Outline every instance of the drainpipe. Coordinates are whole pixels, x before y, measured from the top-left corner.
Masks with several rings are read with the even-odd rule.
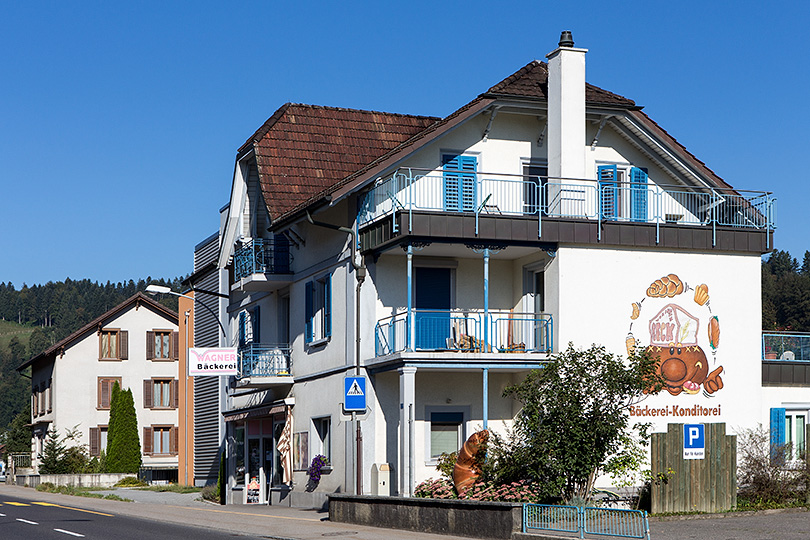
[[[355,376],[360,376],[360,291],[366,276],[366,267],[363,262],[357,263],[357,242],[355,230],[351,228],[313,220],[307,209],[306,214],[308,222],[313,225],[343,232],[350,235],[351,261],[357,281],[355,299],[355,368]],[[357,419],[356,412],[352,412],[352,421],[355,427],[355,439],[353,443],[356,451],[355,459],[356,471],[356,479],[355,494],[362,495],[362,436],[360,423]]]

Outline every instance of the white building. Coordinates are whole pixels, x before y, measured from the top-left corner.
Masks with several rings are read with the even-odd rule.
[[[288,414],[293,417],[292,504],[306,504],[331,491],[409,495],[417,483],[436,474],[434,466],[440,452],[456,450],[466,437],[484,427],[503,431],[520,408],[517,402],[502,397],[503,390],[572,342],[582,348],[596,342],[623,356],[629,346],[651,345],[659,350],[670,388],[632,412],[664,431],[668,422],[721,421],[736,427],[768,422],[768,407],[762,401],[760,342],[760,256],[772,248],[774,198],[769,193],[735,191],[628,99],[584,82],[586,49],[574,48],[569,34],[544,61],[530,63],[443,119],[292,104],[283,105],[238,151],[230,203],[224,211],[219,260],[221,291],[231,294],[226,316],[242,359],[240,375],[233,380],[226,407],[230,498],[242,502],[249,480],[266,478],[271,503],[289,496],[278,447]],[[345,375],[367,376],[367,411],[354,419],[342,409]],[[325,454],[333,466],[309,495],[306,469],[315,455]],[[373,473],[386,463],[393,472],[384,486]]]
[[[132,390],[136,410],[144,466],[160,470],[169,477],[176,475],[178,443],[178,315],[140,292],[20,366],[19,371],[30,366],[32,371],[32,462],[37,470],[48,430],[55,428],[62,437],[68,430],[77,429],[81,435],[79,443],[87,446],[91,456],[98,456],[106,447],[111,390],[114,382]]]

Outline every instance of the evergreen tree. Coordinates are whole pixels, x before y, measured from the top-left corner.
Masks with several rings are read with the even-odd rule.
[[[6,433],[5,441],[8,453],[27,453],[31,451],[31,444],[32,436],[31,429],[28,425],[30,421],[30,416],[28,412],[24,411],[16,415],[12,421],[9,429]]]
[[[806,250],[804,254],[803,261],[800,269],[800,273],[805,276],[810,276],[810,251]]]
[[[108,426],[108,439],[106,460],[108,472],[115,473],[137,473],[140,467],[142,459],[135,407],[131,389],[115,391],[116,383],[113,387],[114,397],[111,401],[110,416],[110,422]]]
[[[55,425],[52,425],[46,434],[46,441],[43,447],[43,451],[40,457],[40,472],[44,474],[63,474],[67,472],[64,466],[64,456],[67,448],[58,435]]]

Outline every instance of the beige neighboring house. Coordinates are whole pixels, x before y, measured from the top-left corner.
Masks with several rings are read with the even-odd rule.
[[[132,390],[136,411],[144,466],[161,472],[155,474],[164,480],[176,475],[178,463],[178,314],[139,292],[138,293],[22,365],[18,369],[32,368],[31,420],[32,426],[32,464],[37,473],[48,430],[55,426],[61,436],[74,427],[81,433],[80,443],[86,445],[91,456],[98,456],[106,447],[111,392],[114,382]]]

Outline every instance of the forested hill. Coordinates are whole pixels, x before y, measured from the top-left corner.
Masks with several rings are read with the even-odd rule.
[[[810,251],[805,251],[801,264],[786,251],[775,250],[762,266],[762,329],[766,331],[810,332]]]
[[[30,381],[16,373],[15,368],[27,359],[36,355],[138,292],[143,292],[148,284],[157,284],[171,287],[174,291],[180,291],[182,277],[167,280],[148,278],[136,281],[102,284],[88,280],[74,280],[15,288],[11,283],[0,283],[0,434],[4,431],[16,414],[28,411],[28,399],[30,392]],[[177,311],[177,296],[163,295],[157,300],[173,310]]]

